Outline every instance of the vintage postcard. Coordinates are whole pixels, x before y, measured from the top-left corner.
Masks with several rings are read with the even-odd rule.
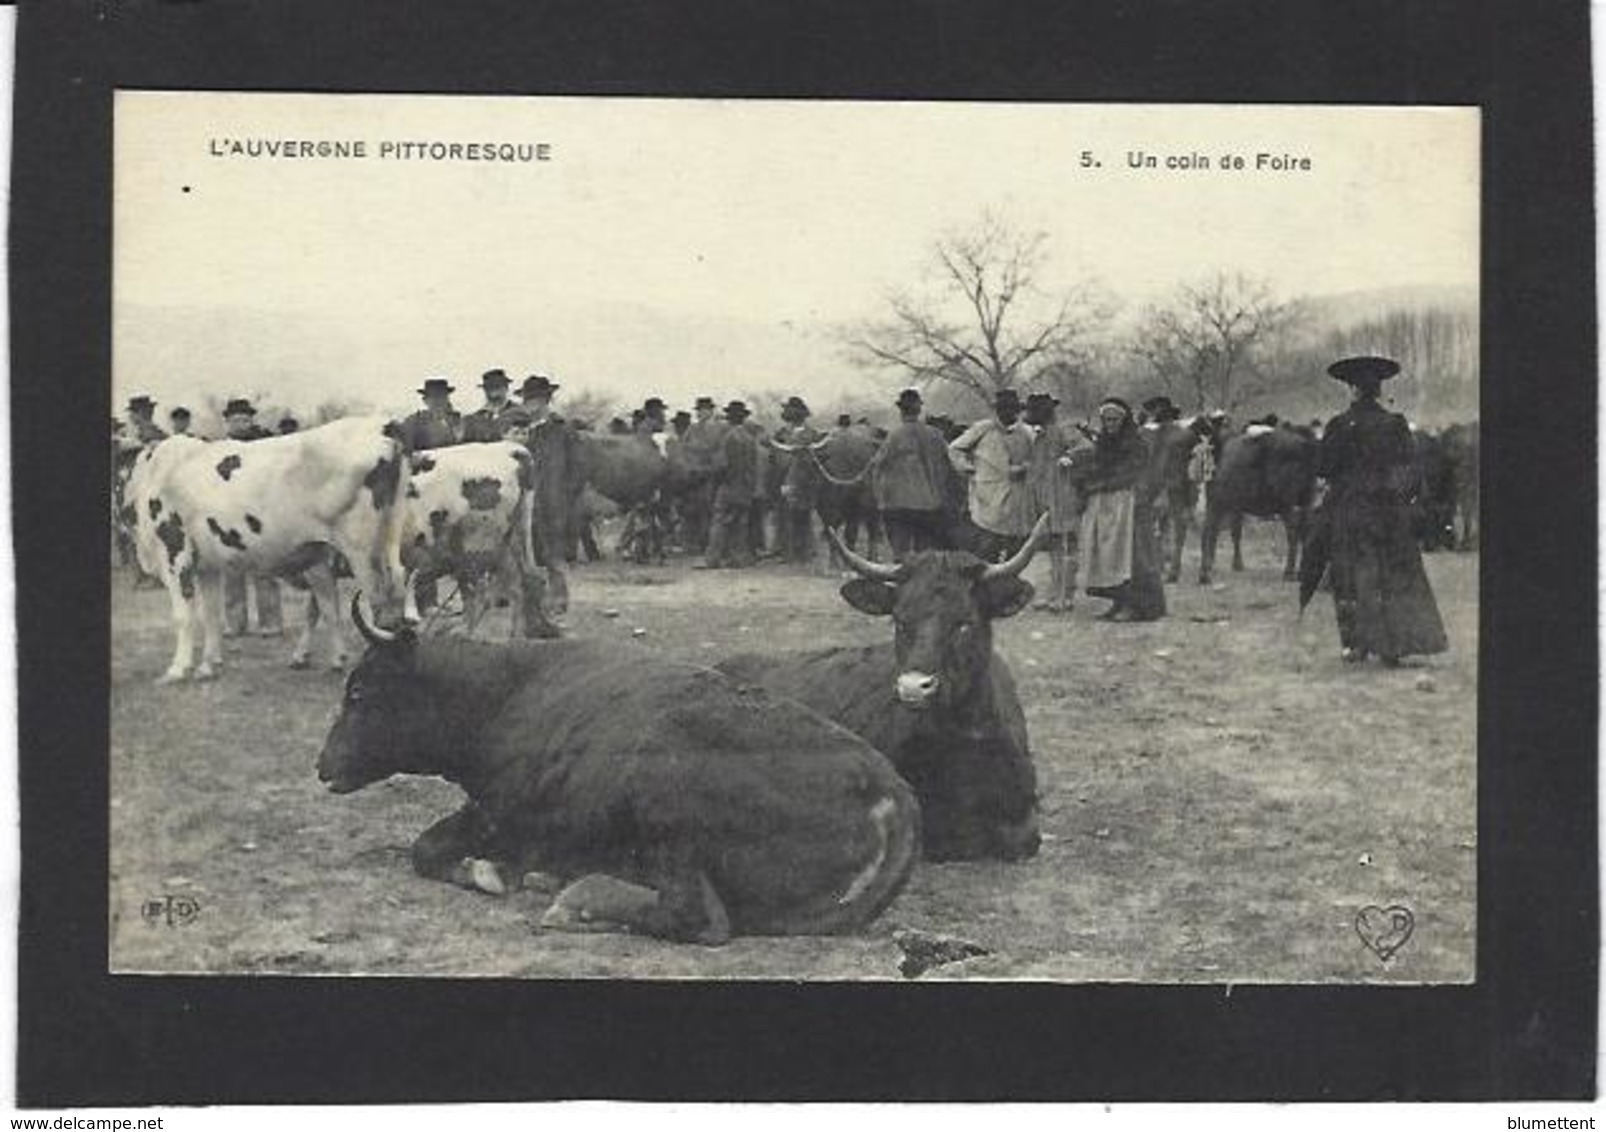
[[[117,91],[114,103],[108,966],[116,974],[1465,985],[1476,979],[1479,606],[1480,113],[1475,107],[834,101]]]

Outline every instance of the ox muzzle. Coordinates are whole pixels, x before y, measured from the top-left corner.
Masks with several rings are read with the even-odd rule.
[[[923,710],[931,706],[938,694],[941,686],[941,681],[938,675],[913,670],[899,673],[895,683],[895,693],[897,702],[906,707],[916,710]]]

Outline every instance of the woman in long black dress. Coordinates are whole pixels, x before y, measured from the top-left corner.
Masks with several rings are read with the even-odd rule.
[[[1406,418],[1379,405],[1381,383],[1399,373],[1399,365],[1391,359],[1365,356],[1344,359],[1329,366],[1329,375],[1352,386],[1352,407],[1329,422],[1324,428],[1317,470],[1328,482],[1321,520],[1327,524],[1331,580],[1344,660],[1357,663],[1374,654],[1386,665],[1396,665],[1403,656],[1439,653],[1448,649],[1443,625],[1413,532],[1412,500],[1416,474],[1413,442]]]

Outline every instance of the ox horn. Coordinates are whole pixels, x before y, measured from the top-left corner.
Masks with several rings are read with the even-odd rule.
[[[393,644],[398,638],[394,631],[383,630],[372,624],[364,614],[363,609],[366,604],[362,592],[358,591],[352,596],[351,613],[353,622],[365,640],[374,645]]]
[[[887,565],[862,557],[846,546],[834,528],[825,525],[825,531],[834,546],[848,564],[858,573],[867,579],[891,582],[897,580],[901,568],[896,565]]]
[[[1035,554],[1036,549],[1047,529],[1049,516],[1047,512],[1040,516],[1020,550],[1005,562],[986,566],[981,576],[981,580],[1018,577],[1030,563]]]

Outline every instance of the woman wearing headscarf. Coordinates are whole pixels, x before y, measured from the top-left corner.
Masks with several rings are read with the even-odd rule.
[[[1317,471],[1329,484],[1319,520],[1325,525],[1331,582],[1344,660],[1358,663],[1372,654],[1391,667],[1403,656],[1439,653],[1448,649],[1443,625],[1413,532],[1412,500],[1416,475],[1413,441],[1406,418],[1379,405],[1381,383],[1399,373],[1399,364],[1388,358],[1364,356],[1344,359],[1328,367],[1329,375],[1352,386],[1352,406],[1324,426]]]
[[[1112,396],[1101,403],[1099,410],[1100,428],[1095,436],[1092,458],[1077,470],[1076,480],[1085,498],[1079,540],[1086,572],[1085,591],[1091,596],[1108,598],[1113,604],[1100,618],[1115,621],[1152,621],[1164,616],[1166,611],[1153,513],[1154,482],[1148,471],[1149,451],[1128,403]]]

